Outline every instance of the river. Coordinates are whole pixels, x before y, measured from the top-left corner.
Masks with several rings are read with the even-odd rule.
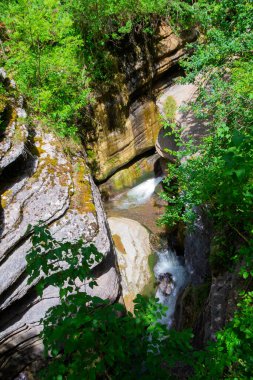
[[[163,213],[164,205],[159,199],[157,194],[157,189],[161,190],[162,176],[155,176],[154,173],[150,173],[150,177],[129,189],[127,189],[116,195],[104,204],[108,217],[123,217],[137,221],[149,230],[152,236],[159,240],[159,243],[155,249],[155,264],[152,269],[156,280],[156,290],[155,295],[162,304],[168,307],[167,315],[160,321],[171,327],[173,324],[173,320],[177,299],[181,292],[187,284],[188,276],[184,264],[183,258],[176,255],[176,252],[168,247],[166,236],[166,228],[158,226],[156,222],[158,217]]]

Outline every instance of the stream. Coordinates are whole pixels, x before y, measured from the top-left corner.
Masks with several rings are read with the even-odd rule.
[[[157,185],[162,181],[163,177],[160,176],[160,177],[148,179],[136,186],[126,192],[123,193],[114,198],[113,205],[114,203],[114,208],[116,208],[120,210],[138,206],[138,205],[142,205],[148,202],[153,194]]]
[[[154,273],[156,278],[159,283],[158,288],[156,292],[156,296],[162,304],[168,307],[166,315],[160,322],[167,324],[171,328],[173,324],[173,318],[175,310],[177,300],[180,293],[184,288],[188,281],[188,274],[184,266],[183,260],[178,257],[174,251],[169,249],[157,253],[157,262],[154,268]]]
[[[161,246],[169,246],[166,242],[166,232],[164,227],[158,227],[156,223],[157,218],[163,213],[164,205],[159,204],[158,197],[156,193],[157,187],[161,186],[162,176],[155,177],[154,173],[150,173],[151,177],[136,185],[131,188],[121,192],[105,203],[105,208],[108,216],[113,217],[128,218],[136,221],[140,223],[145,227],[162,242]],[[166,315],[160,322],[168,325],[168,327],[172,327],[175,308],[178,297],[188,282],[188,274],[185,268],[183,257],[177,256],[173,250],[169,249],[157,249],[155,251],[155,264],[153,267],[153,275],[155,276],[156,286],[155,297],[164,305],[168,307]]]

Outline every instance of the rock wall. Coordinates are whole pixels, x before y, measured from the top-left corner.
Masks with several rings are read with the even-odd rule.
[[[109,178],[106,182],[102,183],[99,187],[102,197],[105,201],[109,199],[124,190],[129,189],[135,186],[139,183],[150,177],[151,177],[155,174],[162,174],[159,155],[157,153],[150,155],[150,152],[147,157],[143,157],[138,160],[127,165],[122,168]]]
[[[183,226],[178,226],[177,231],[171,231],[177,236],[178,244],[183,248],[182,253],[185,261],[185,265],[190,276],[190,283],[181,295],[177,304],[175,315],[175,327],[180,330],[184,328],[193,328],[195,336],[194,344],[199,347],[204,345],[209,339],[215,339],[215,333],[224,327],[225,323],[230,319],[235,309],[238,290],[241,286],[237,268],[230,272],[223,270],[222,265],[217,269],[212,268],[210,260],[210,256],[214,234],[212,224],[205,211],[205,207],[199,207],[195,209],[197,216],[193,228],[179,232]],[[175,100],[177,107],[175,115],[175,121],[182,129],[182,140],[187,141],[190,137],[197,145],[208,133],[209,129],[207,123],[197,119],[191,110],[182,111],[179,107],[190,102],[194,102],[197,96],[197,87],[194,85],[189,85],[173,84],[175,85],[165,87],[158,98],[157,103],[158,108],[161,115],[166,118],[164,110],[166,100],[170,95]],[[166,135],[167,130],[161,129],[156,142],[156,149],[159,155],[172,162],[176,159],[172,151],[177,149],[176,145],[173,139],[173,135]]]
[[[42,355],[42,344],[38,336],[41,329],[39,322],[48,308],[58,302],[58,295],[56,289],[49,287],[44,292],[42,298],[37,297],[33,284],[27,286],[26,263],[25,257],[31,246],[30,239],[30,234],[27,230],[28,225],[34,226],[40,221],[47,225],[56,239],[72,241],[76,239],[82,238],[86,244],[93,243],[104,256],[103,262],[93,269],[97,277],[98,287],[94,291],[99,296],[113,301],[117,299],[120,293],[119,279],[115,261],[115,254],[99,193],[93,181],[81,150],[74,146],[72,154],[66,155],[64,147],[64,142],[59,140],[52,134],[44,130],[39,126],[34,130],[28,130],[25,118],[26,114],[22,106],[22,100],[16,100],[15,90],[3,71],[0,78],[6,89],[6,94],[2,99],[1,117],[2,121],[0,156],[1,180],[0,191],[1,199],[0,286],[0,378],[11,379],[21,370]]]
[[[161,79],[167,76],[166,83],[171,82],[172,77],[178,72],[178,59],[184,55],[184,44],[196,37],[194,31],[182,37],[176,36],[167,24],[162,23],[152,37],[142,33],[131,35],[128,41],[123,41],[118,51],[114,54],[113,59],[116,60],[114,76],[110,88],[97,93],[96,100],[91,117],[94,126],[88,134],[88,146],[93,150],[96,161],[94,165],[94,173],[97,180],[104,180],[118,169],[130,161],[135,157],[153,148],[155,144],[160,128],[160,119],[155,100],[156,94],[163,85]]]

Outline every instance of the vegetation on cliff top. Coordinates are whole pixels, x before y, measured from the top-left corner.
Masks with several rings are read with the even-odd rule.
[[[199,211],[208,215],[213,225],[213,245],[217,246],[211,258],[211,265],[215,265],[214,276],[225,270],[236,270],[236,265],[241,264],[240,273],[245,280],[242,289],[238,289],[238,308],[232,321],[216,337],[217,341],[210,344],[195,375],[196,380],[206,377],[213,379],[220,378],[246,379],[251,378],[253,370],[252,347],[253,349],[252,318],[253,233],[252,219],[253,201],[253,84],[252,80],[253,66],[252,54],[253,48],[253,22],[252,18],[253,2],[245,0],[233,0],[211,1],[199,0],[194,3],[195,12],[201,34],[200,40],[189,46],[193,53],[182,63],[186,70],[185,81],[194,80],[198,75],[199,91],[198,100],[188,108],[207,131],[202,131],[205,136],[201,141],[195,141],[190,135],[187,142],[181,136],[181,132],[173,125],[180,149],[177,154],[177,165],[169,165],[169,175],[166,180],[166,191],[163,196],[169,203],[162,221],[170,226],[182,220],[189,228],[193,224]]]
[[[43,321],[43,329],[42,336],[48,360],[46,367],[40,374],[40,378],[45,380],[108,379],[118,379],[133,380],[138,379],[159,380],[172,378],[171,371],[178,363],[191,364],[190,331],[176,332],[159,323],[159,319],[164,315],[166,308],[155,301],[138,295],[135,300],[134,314],[126,311],[123,304],[116,303],[112,304],[107,300],[87,294],[88,287],[93,288],[97,285],[91,268],[103,259],[103,255],[99,253],[93,245],[87,246],[80,240],[73,243],[56,241],[51,235],[49,230],[41,226],[36,226],[32,237],[33,247],[27,255],[27,269],[30,276],[29,283],[38,282],[37,288],[40,296],[48,285],[54,286],[59,290],[60,304],[49,309]]]
[[[246,0],[151,1],[77,0],[70,1],[48,0],[1,0],[2,19],[6,27],[7,33],[1,54],[1,61],[17,82],[19,88],[26,96],[32,112],[52,125],[63,135],[74,135],[82,116],[83,109],[92,101],[91,90],[92,84],[108,80],[108,73],[112,64],[108,51],[108,45],[117,43],[122,37],[140,28],[147,33],[151,33],[160,15],[183,24],[194,17],[201,33],[200,40],[188,47],[191,54],[183,64],[188,74],[186,80],[193,80],[198,74],[206,82],[200,89],[200,96],[191,110],[208,125],[208,136],[197,146],[191,141],[178,141],[185,148],[178,153],[178,166],[170,166],[170,174],[167,180],[167,191],[165,197],[170,203],[163,221],[170,224],[182,221],[189,226],[196,216],[194,210],[197,205],[208,213],[213,222],[216,238],[229,265],[235,260],[243,263],[241,273],[246,282],[238,308],[233,318],[204,351],[194,351],[189,344],[190,332],[168,331],[156,321],[163,311],[154,303],[150,305],[142,298],[137,299],[136,317],[126,313],[121,305],[112,305],[79,291],[74,280],[89,280],[91,286],[95,285],[89,267],[95,258],[99,260],[100,256],[93,247],[83,249],[82,242],[61,244],[53,240],[48,231],[34,230],[34,249],[28,257],[32,279],[38,278],[41,269],[46,276],[40,284],[40,289],[49,284],[59,286],[61,304],[49,311],[44,321],[43,339],[52,359],[44,375],[47,379],[76,379],[81,373],[88,378],[129,379],[141,378],[147,379],[175,377],[172,370],[180,366],[189,370],[189,377],[196,379],[249,379],[253,372],[252,349],[253,344],[252,321],[252,215],[253,198],[252,105],[253,94],[252,79],[252,1]],[[66,270],[59,271],[59,260],[66,260],[69,266]]]
[[[73,0],[69,1],[51,0],[0,0],[1,12],[1,20],[6,29],[2,36],[5,41],[1,45],[0,64],[4,65],[9,75],[15,79],[19,89],[25,96],[33,116],[43,120],[48,125],[53,127],[61,136],[75,136],[82,123],[84,108],[92,102],[91,90],[100,83],[104,83],[113,77],[114,63],[109,47],[116,46],[118,41],[127,35],[136,31],[150,33],[156,28],[159,21],[159,16],[167,17],[179,24],[189,20],[189,6],[187,2],[160,0],[119,0]]]

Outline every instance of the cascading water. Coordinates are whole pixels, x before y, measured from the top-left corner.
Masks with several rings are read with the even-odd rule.
[[[154,178],[151,178],[134,187],[125,193],[121,195],[114,199],[114,206],[118,208],[119,209],[127,209],[131,207],[134,207],[141,204],[145,204],[145,202],[149,200],[153,194],[157,185],[162,181],[163,177],[158,177]]]
[[[158,290],[157,288],[156,296],[162,304],[168,307],[165,318],[164,316],[161,322],[168,325],[168,327],[171,327],[173,323],[173,317],[176,305],[177,298],[181,291],[186,285],[188,280],[188,274],[183,264],[178,256],[171,250],[165,250],[157,253],[157,262],[154,268],[154,273],[156,278],[159,283]]]
[[[178,296],[187,283],[188,278],[187,273],[182,260],[178,257],[174,251],[170,250],[164,250],[156,253],[157,257],[157,262],[154,268],[154,272],[158,285],[156,293],[156,296],[162,304],[168,307],[166,315],[161,321],[163,323],[171,327],[173,323],[173,317]],[[147,225],[154,234],[154,226],[150,222],[151,219],[154,224],[157,217],[155,207],[152,201],[152,197],[158,184],[162,181],[163,176],[149,178],[131,189],[120,194],[113,198],[107,205],[107,209],[110,216],[124,217],[137,220],[143,225]]]

